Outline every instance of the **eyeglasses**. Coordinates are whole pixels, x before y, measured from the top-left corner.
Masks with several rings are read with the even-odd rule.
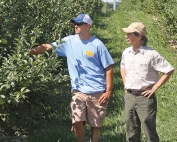
[[[81,26],[84,24],[87,24],[83,22],[79,22],[81,23],[74,23],[74,25]]]

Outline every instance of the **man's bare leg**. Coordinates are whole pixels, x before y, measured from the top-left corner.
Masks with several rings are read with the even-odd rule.
[[[83,122],[77,122],[73,124],[73,130],[78,141],[79,142],[85,142],[84,137],[84,127]]]
[[[99,142],[100,135],[101,131],[101,128],[99,127],[91,127],[91,133],[90,138],[90,142]]]

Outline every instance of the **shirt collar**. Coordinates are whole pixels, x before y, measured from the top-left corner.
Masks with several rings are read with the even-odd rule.
[[[139,52],[143,54],[144,54],[146,46],[141,46],[137,49],[136,53]],[[135,53],[132,46],[131,46],[128,51],[129,52]]]

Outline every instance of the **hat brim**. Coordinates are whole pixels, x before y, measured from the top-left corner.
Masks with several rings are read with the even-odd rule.
[[[131,33],[136,32],[135,30],[128,28],[122,28],[123,31],[127,33]]]
[[[74,18],[69,21],[72,23],[76,23],[74,22],[78,23],[80,23],[84,22],[80,19]]]
[[[75,23],[74,19],[71,19],[70,21],[71,23]]]

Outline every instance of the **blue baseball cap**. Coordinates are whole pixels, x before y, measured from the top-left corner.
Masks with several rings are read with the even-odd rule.
[[[92,25],[92,19],[88,16],[90,15],[84,14],[80,14],[75,18],[71,19],[71,23],[76,23],[74,22],[78,23],[82,23],[82,22]]]

